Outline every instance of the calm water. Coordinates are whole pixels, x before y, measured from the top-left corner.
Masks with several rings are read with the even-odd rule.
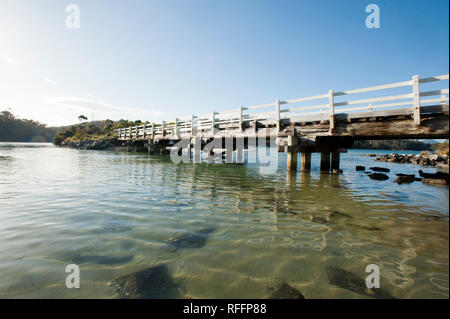
[[[332,266],[352,273],[363,279],[367,276],[365,269],[368,264],[378,264],[381,274],[381,288],[398,298],[449,298],[449,221],[448,216],[449,194],[448,187],[427,186],[418,182],[408,185],[398,185],[390,181],[372,181],[363,173],[355,171],[354,165],[390,167],[392,178],[397,173],[417,172],[421,167],[407,164],[379,163],[360,155],[371,151],[352,150],[341,156],[344,175],[337,176],[319,173],[319,158],[313,155],[311,175],[286,174],[284,153],[279,155],[279,170],[274,174],[262,174],[254,164],[173,164],[168,157],[98,151],[83,151],[57,148],[49,144],[0,143],[0,298],[117,298],[117,292],[108,283],[118,277],[163,263],[168,266],[170,274],[180,288],[180,295],[162,297],[224,298],[265,298],[276,284],[285,282],[299,290],[308,298],[371,298],[331,283],[326,268]],[[205,227],[213,229],[203,246],[174,250],[167,244],[170,239],[186,233],[194,233]],[[65,266],[77,262],[81,270],[81,289],[67,289]]]

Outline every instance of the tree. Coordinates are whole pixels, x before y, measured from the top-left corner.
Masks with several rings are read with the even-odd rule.
[[[82,115],[81,114],[78,118],[78,120],[81,122],[89,120],[88,119],[86,116]]]

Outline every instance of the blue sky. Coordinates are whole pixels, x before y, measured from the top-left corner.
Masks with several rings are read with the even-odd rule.
[[[325,93],[330,89],[344,90],[410,79],[412,75],[428,76],[449,73],[449,5],[447,0],[419,1],[388,0],[304,1],[237,1],[189,0],[181,1],[161,0],[157,1],[55,0],[2,0],[0,4],[0,109],[10,108],[21,117],[30,118],[52,125],[74,124],[80,114],[97,119],[137,119],[154,121],[235,108],[241,105],[253,105],[281,99],[289,99]],[[369,29],[365,27],[366,7],[370,2],[380,6],[381,29]],[[65,24],[67,14],[64,9],[72,2],[80,7],[80,29],[68,29]]]

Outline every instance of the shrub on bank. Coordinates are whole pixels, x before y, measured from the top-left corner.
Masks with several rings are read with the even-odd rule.
[[[142,121],[131,121],[121,120],[117,122],[113,122],[112,120],[107,120],[91,123],[83,123],[70,126],[59,131],[54,137],[53,142],[56,145],[63,145],[67,143],[79,142],[83,141],[92,140],[113,139],[115,136],[115,129],[123,128],[142,124]]]
[[[449,142],[448,140],[436,145],[435,148],[435,153],[439,155],[449,155]]]

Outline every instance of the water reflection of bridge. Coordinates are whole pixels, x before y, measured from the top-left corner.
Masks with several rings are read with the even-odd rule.
[[[165,153],[173,148],[174,144],[182,140],[187,141],[187,151],[195,157],[195,151],[223,154],[235,151],[241,144],[245,149],[256,136],[267,139],[276,138],[279,152],[285,152],[288,156],[287,166],[289,170],[297,170],[297,154],[302,153],[301,162],[302,170],[309,171],[311,166],[311,152],[321,152],[321,170],[325,171],[339,167],[341,153],[352,147],[354,140],[361,139],[436,139],[449,137],[449,125],[448,84],[442,84],[449,79],[449,74],[425,78],[413,76],[410,80],[364,88],[336,92],[331,90],[324,94],[302,98],[282,101],[278,99],[270,103],[252,106],[241,106],[237,109],[221,112],[212,111],[210,115],[185,118],[176,118],[173,122],[151,123],[116,130],[119,141],[132,143],[136,150],[143,150],[153,153]]]

